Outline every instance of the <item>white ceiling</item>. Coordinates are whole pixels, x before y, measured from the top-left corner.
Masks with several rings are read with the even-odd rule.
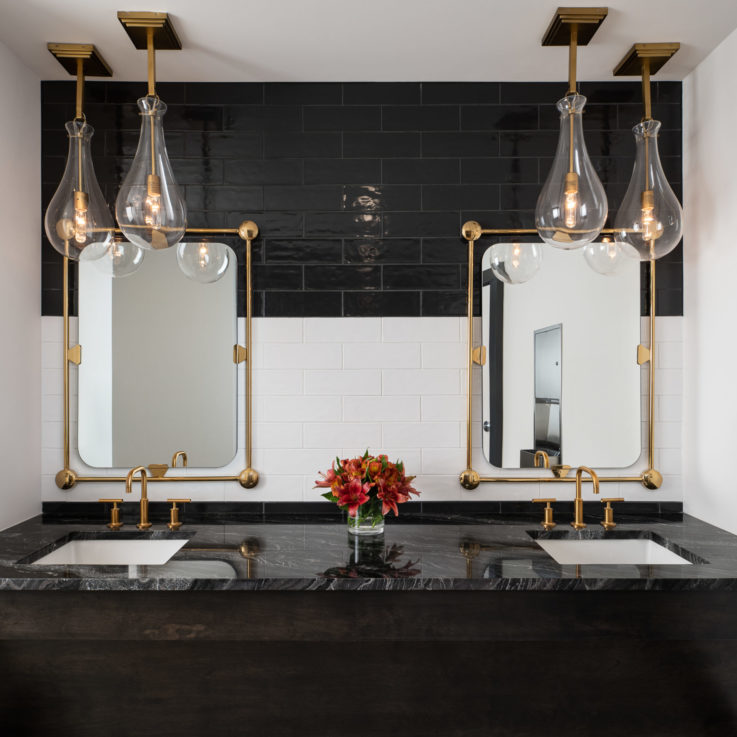
[[[566,48],[541,48],[540,41],[558,5],[542,0],[171,0],[154,5],[111,0],[0,0],[0,40],[43,79],[69,78],[45,48],[47,42],[95,43],[113,69],[115,79],[134,80],[146,78],[145,52],[136,51],[116,17],[117,10],[169,11],[184,49],[157,54],[157,78],[162,81],[532,81],[558,81],[567,78]],[[579,80],[611,80],[611,71],[633,42],[680,41],[681,49],[657,77],[681,80],[737,26],[736,0],[617,0],[590,45],[579,51]]]

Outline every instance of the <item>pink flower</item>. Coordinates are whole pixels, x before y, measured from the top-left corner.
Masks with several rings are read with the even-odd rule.
[[[330,488],[335,482],[339,480],[336,474],[334,469],[331,467],[326,474],[320,474],[324,478],[321,480],[315,480],[315,488]]]
[[[333,490],[334,495],[338,490],[338,497],[337,504],[342,507],[346,507],[350,516],[355,517],[360,506],[369,500],[368,493],[372,485],[368,483],[364,484],[357,478],[353,478],[348,484]]]

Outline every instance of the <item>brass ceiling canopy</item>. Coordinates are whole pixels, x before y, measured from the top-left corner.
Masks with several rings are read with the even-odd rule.
[[[542,40],[542,46],[568,46],[571,39],[571,26],[575,25],[577,29],[577,45],[587,45],[608,14],[608,7],[559,7],[548,28]]]
[[[147,29],[153,28],[153,42],[155,50],[178,50],[182,48],[181,42],[172,24],[169,14],[164,12],[125,12],[121,11],[116,15],[123,26],[137,49],[147,49]]]
[[[77,60],[82,60],[85,77],[112,77],[112,71],[110,67],[93,44],[48,43],[47,47],[51,54],[55,57],[68,73],[76,76],[78,72]]]
[[[656,74],[662,67],[680,48],[680,43],[674,42],[672,43],[635,43],[615,68],[613,72],[614,76],[640,76],[643,68],[643,61],[647,59],[649,63],[649,74]]]

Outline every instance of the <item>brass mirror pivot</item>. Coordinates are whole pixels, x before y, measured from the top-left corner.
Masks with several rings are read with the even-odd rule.
[[[481,237],[482,233],[481,225],[476,221],[467,221],[462,227],[462,237],[468,241],[476,241]]]
[[[650,490],[655,490],[661,487],[663,480],[662,474],[658,471],[651,468],[643,472],[641,476],[641,482],[644,487]]]
[[[73,488],[77,481],[77,473],[70,469],[66,468],[58,472],[55,477],[55,482],[58,488],[65,490]]]
[[[460,475],[459,480],[464,489],[471,490],[476,489],[480,483],[480,475],[474,469],[465,469]]]
[[[241,486],[248,489],[253,488],[258,484],[259,476],[258,472],[252,468],[245,468],[239,475],[239,482]]]
[[[254,240],[258,236],[259,230],[257,225],[254,221],[248,220],[241,223],[238,228],[238,235],[243,240]]]

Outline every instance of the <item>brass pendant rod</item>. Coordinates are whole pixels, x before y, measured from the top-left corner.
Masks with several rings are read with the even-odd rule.
[[[515,476],[509,477],[480,477],[479,481],[485,483],[497,483],[501,482],[508,483],[549,483],[568,482],[575,483],[576,479],[574,475],[563,477],[550,476],[530,477]],[[599,483],[618,482],[642,482],[642,476],[624,476],[604,477],[598,476]],[[582,479],[585,481],[590,481],[590,479]]]
[[[76,59],[76,71],[77,75],[76,80],[76,106],[75,119],[83,119],[83,106],[84,84],[84,59],[80,57]]]
[[[240,476],[225,476],[204,475],[200,476],[165,476],[157,477],[149,476],[146,483],[163,482],[168,482],[191,481],[195,482],[214,481],[238,481]],[[125,482],[127,477],[123,476],[77,476],[75,482]],[[136,478],[134,482],[140,480]]]
[[[520,235],[525,234],[535,235],[538,234],[538,230],[533,228],[531,229],[486,229],[482,228],[479,233],[482,235],[507,235],[516,234]],[[601,234],[613,234],[622,232],[623,229],[605,228],[600,231]]]
[[[650,70],[650,60],[647,56],[642,59],[642,87],[644,111],[644,120],[652,120],[651,97]]]
[[[570,23],[570,30],[569,57],[569,68],[568,95],[573,95],[577,93],[577,82],[576,77],[577,57],[578,35],[578,23]]]
[[[150,26],[146,28],[146,29],[148,64],[148,96],[156,96],[155,87],[155,60],[154,27]]]

